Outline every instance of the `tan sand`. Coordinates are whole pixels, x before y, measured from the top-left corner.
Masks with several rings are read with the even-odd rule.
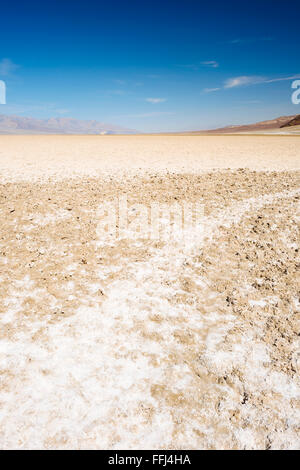
[[[15,179],[30,179],[38,177],[43,178],[54,175],[58,178],[69,177],[74,174],[94,176],[105,172],[112,173],[125,171],[132,173],[138,171],[170,171],[195,173],[215,169],[227,169],[247,168],[255,170],[283,170],[300,169],[300,137],[294,136],[250,136],[241,136],[0,136],[0,171],[2,176]]]
[[[0,193],[0,405],[0,448],[82,449],[89,448],[106,449],[283,449],[300,448],[300,324],[299,257],[300,145],[297,137],[144,137],[2,137],[0,167],[3,181]],[[155,241],[147,238],[103,239],[97,230],[101,205],[126,193],[129,205],[163,203],[169,208],[175,202],[201,203],[204,209],[203,224],[196,229],[194,238],[185,244],[175,236]]]

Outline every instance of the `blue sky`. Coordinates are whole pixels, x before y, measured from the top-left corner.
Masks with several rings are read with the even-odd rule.
[[[80,119],[94,119],[147,132],[206,129],[225,125],[251,122],[300,112],[300,106],[291,103],[291,85],[293,78],[300,77],[300,2],[288,3],[276,0],[228,1],[172,0],[95,2],[91,1],[54,1],[36,2],[30,1],[6,2],[1,5],[0,54],[0,79],[5,81],[7,86],[7,105],[0,105],[0,113],[44,118],[53,117],[72,117]]]

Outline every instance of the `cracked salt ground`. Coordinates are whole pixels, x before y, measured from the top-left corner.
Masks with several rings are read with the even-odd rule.
[[[178,292],[178,285],[174,281],[179,277],[182,270],[182,262],[178,262],[180,255],[176,249],[173,253],[174,260],[170,255],[170,249],[166,257],[166,250],[161,255],[151,259],[151,269],[145,262],[140,266],[135,265],[127,271],[128,277],[136,278],[136,282],[122,281],[115,282],[108,294],[108,299],[105,303],[108,312],[115,311],[121,312],[117,319],[121,322],[130,316],[130,327],[134,328],[134,322],[142,321],[142,335],[147,339],[152,339],[161,345],[159,360],[168,363],[166,351],[176,357],[180,349],[174,338],[177,332],[178,336],[185,337],[183,343],[187,345],[192,342],[192,335],[197,334],[198,347],[201,351],[201,341],[204,345],[203,358],[216,371],[221,374],[228,369],[242,365],[247,378],[246,382],[248,387],[260,387],[264,386],[269,393],[273,390],[283,394],[288,399],[296,399],[300,397],[299,384],[294,383],[282,374],[268,372],[264,365],[270,361],[265,344],[255,342],[254,338],[247,337],[248,342],[252,338],[253,344],[240,342],[227,350],[223,348],[217,349],[230,329],[239,327],[239,323],[235,316],[215,313],[218,308],[218,295],[213,295],[208,288],[201,293],[206,302],[212,300],[206,312],[208,316],[203,319],[195,309],[180,304],[179,308],[171,307],[168,300]],[[208,223],[205,237],[211,236],[218,226],[225,223],[228,227],[243,217],[245,210],[258,209],[285,197],[291,198],[298,194],[298,190],[292,193],[284,193],[273,196],[265,196],[247,201],[234,208],[230,208],[219,219],[215,216],[209,232]],[[178,378],[168,372],[169,377],[160,382],[166,384],[172,383],[172,393],[178,394],[183,393],[178,383]],[[250,305],[264,307],[267,302],[249,300]],[[168,278],[173,280],[170,287],[162,288]],[[184,331],[177,331],[179,321],[184,322]],[[178,440],[176,445],[186,445],[185,441]],[[218,388],[211,385],[211,393],[215,393]],[[153,321],[159,321],[159,329],[155,328]],[[164,442],[167,447],[172,441],[167,442],[164,436]],[[154,273],[154,277],[149,277],[149,273]],[[143,298],[144,309],[140,305]],[[182,369],[183,376],[188,372]],[[138,288],[142,281],[143,288]],[[253,435],[248,444],[254,440]],[[293,442],[297,442],[296,434]],[[146,349],[149,354],[149,345]],[[214,442],[218,441],[215,436]],[[185,388],[189,386],[186,382]],[[247,435],[249,439],[249,429]],[[258,445],[257,441],[254,447]]]
[[[299,377],[292,370],[276,369],[275,365],[288,360],[288,356],[273,358],[272,342],[277,342],[282,330],[271,329],[271,342],[264,342],[266,309],[270,306],[266,293],[252,287],[259,274],[259,268],[249,275],[231,257],[242,242],[251,238],[251,228],[258,212],[268,220],[271,211],[283,238],[285,233],[282,224],[289,223],[288,269],[292,269],[291,251],[298,237],[297,226],[291,222],[295,209],[294,199],[298,192],[291,190],[251,198],[214,212],[206,220],[206,232],[190,244],[180,248],[176,243],[148,248],[149,255],[141,260],[134,250],[133,241],[127,246],[127,252],[106,264],[94,265],[90,276],[88,267],[94,260],[85,255],[83,266],[81,252],[63,261],[63,272],[72,273],[73,281],[59,277],[61,286],[40,288],[39,281],[26,275],[13,282],[7,291],[1,344],[0,381],[1,422],[0,439],[2,447],[45,448],[235,448],[297,447],[299,440],[299,408],[300,398]],[[281,286],[277,293],[283,314],[290,318],[290,307],[285,306]],[[74,306],[67,310],[63,300],[71,293],[75,298]],[[46,251],[38,260],[42,263],[51,262]],[[28,302],[30,297],[31,313],[27,313],[22,300]],[[294,300],[296,290],[291,277],[291,292]],[[254,235],[262,244],[265,235]],[[297,349],[297,343],[293,343],[288,354]],[[95,293],[103,290],[99,301]],[[249,247],[246,255],[251,258],[252,252]],[[208,258],[201,254],[204,247]],[[136,249],[142,249],[138,241]],[[293,300],[295,310],[298,304]]]

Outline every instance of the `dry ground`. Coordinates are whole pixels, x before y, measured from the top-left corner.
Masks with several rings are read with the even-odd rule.
[[[70,448],[151,449],[175,448],[182,449],[284,449],[300,447],[300,362],[299,353],[300,317],[299,259],[300,184],[300,139],[296,137],[144,137],[16,137],[0,136],[1,204],[0,253],[0,447],[58,449]],[[200,202],[204,207],[205,229],[185,245],[175,238],[156,241],[137,238],[111,241],[100,240],[96,232],[99,205],[127,193],[128,204],[141,203],[149,207],[151,203]]]

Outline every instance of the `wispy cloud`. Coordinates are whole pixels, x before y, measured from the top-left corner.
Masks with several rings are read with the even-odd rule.
[[[222,87],[206,88],[202,91],[205,93],[215,92],[224,89],[231,89],[239,87],[255,85],[262,84],[269,84],[277,82],[288,81],[294,80],[300,78],[300,74],[286,77],[271,78],[260,76],[240,76],[227,79],[224,83]]]
[[[61,115],[67,114],[71,112],[70,111],[69,109],[56,109],[56,112]]]
[[[243,100],[245,101],[240,101],[237,103],[245,105],[246,104],[258,104],[263,102],[260,100]]]
[[[125,118],[123,117],[130,118],[143,118],[156,117],[166,115],[174,115],[174,113],[173,112],[169,112],[165,111],[167,112],[152,112],[148,113],[132,114],[119,116],[115,116],[112,118]]]
[[[30,115],[38,113],[41,114],[45,114],[53,116],[54,115],[60,115],[69,114],[71,111],[68,109],[59,107],[59,104],[53,103],[34,103],[26,102],[28,103],[18,104],[13,103],[5,106],[5,113],[22,115],[23,114]]]
[[[225,81],[224,88],[231,88],[248,85],[260,83],[262,83],[265,79],[261,77],[253,76],[238,76],[240,77],[231,78]]]
[[[199,64],[177,64],[179,65],[175,65],[178,67],[188,69],[195,70],[199,70]]]
[[[209,93],[214,92],[221,90],[221,88],[219,87],[215,87],[217,88],[206,88],[203,90],[205,93]]]
[[[116,89],[114,90],[108,90],[107,94],[108,93],[110,95],[123,96],[129,93],[129,92],[122,89]]]
[[[166,101],[166,99],[164,98],[146,98],[146,101],[152,104],[158,104]]]
[[[213,68],[217,68],[219,67],[219,63],[217,61],[213,60],[211,61],[205,61],[201,62],[201,65]]]
[[[13,74],[19,67],[19,66],[7,58],[3,58],[0,62],[0,76],[7,77]]]
[[[115,81],[113,82],[119,85],[125,85],[126,83],[126,81],[125,80],[117,79],[112,80]]]
[[[203,61],[198,63],[186,64],[181,64],[176,66],[179,67],[196,71],[203,67],[217,68],[219,67],[219,63],[217,61],[213,60],[209,60],[207,61]]]
[[[295,80],[300,78],[300,74],[296,75],[287,77],[280,78],[270,79],[265,80],[264,83],[271,83],[283,81]]]
[[[274,38],[272,37],[261,37],[257,38],[235,38],[226,42],[229,44],[249,44],[259,42],[267,42],[274,41]]]
[[[300,77],[300,75],[296,75],[292,76],[275,78],[272,79],[264,77],[256,76],[243,76],[232,78],[226,81],[224,85],[224,88],[231,88],[250,85],[261,84],[266,84],[284,81],[287,81],[296,79]]]

